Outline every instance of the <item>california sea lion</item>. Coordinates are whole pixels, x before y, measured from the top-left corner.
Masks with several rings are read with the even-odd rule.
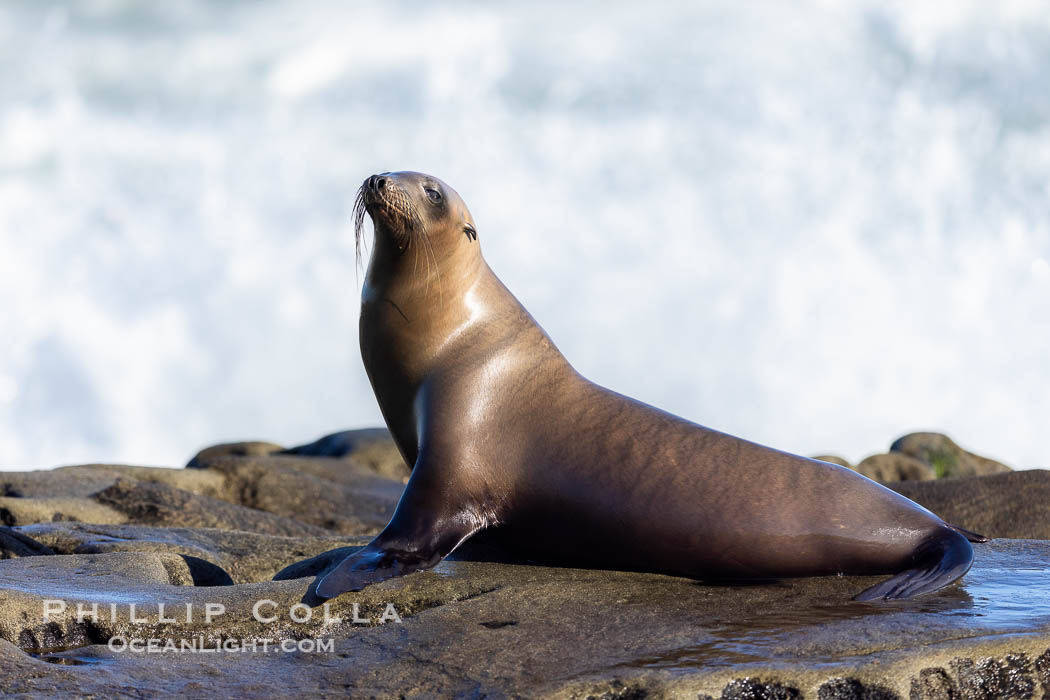
[[[962,576],[972,564],[971,534],[951,526],[919,505],[846,468],[774,450],[693,423],[598,386],[576,372],[537,323],[493,273],[482,257],[476,226],[464,202],[452,188],[434,177],[412,171],[370,176],[361,187],[355,206],[358,242],[365,211],[374,222],[374,244],[362,291],[360,341],[364,364],[389,429],[413,472],[390,523],[371,543],[349,556],[319,581],[315,591],[325,599],[389,578],[432,567],[478,531],[495,530],[504,542],[547,559],[583,565],[651,571],[707,579],[741,579],[836,574],[896,574],[856,596],[857,600],[904,598],[940,589]]]

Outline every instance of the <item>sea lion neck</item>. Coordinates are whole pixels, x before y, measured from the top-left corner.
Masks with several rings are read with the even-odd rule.
[[[453,303],[482,278],[492,274],[475,243],[464,240],[452,250],[431,246],[421,239],[414,239],[406,250],[397,249],[392,237],[377,235],[362,289],[362,304],[386,298],[404,308],[418,309],[425,313],[434,311],[447,303]]]
[[[475,247],[474,255],[458,255],[430,260],[429,269],[421,254],[417,261],[410,254],[397,257],[383,256],[378,246],[374,251],[362,289],[360,318],[362,349],[366,354],[381,353],[389,358],[384,364],[411,383],[445,350],[450,339],[459,336],[482,321],[492,310],[492,304],[481,302],[491,298],[486,291],[500,284]],[[366,339],[374,340],[366,348]]]

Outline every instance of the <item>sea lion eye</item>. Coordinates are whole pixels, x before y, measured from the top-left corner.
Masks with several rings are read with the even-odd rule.
[[[442,201],[442,197],[440,193],[436,190],[432,188],[425,188],[425,192],[432,203],[437,204]]]

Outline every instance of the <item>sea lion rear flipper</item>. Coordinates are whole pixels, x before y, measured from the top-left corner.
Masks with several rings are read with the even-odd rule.
[[[969,570],[973,560],[973,550],[965,535],[952,530],[941,531],[919,548],[914,557],[915,565],[891,578],[867,589],[853,598],[857,601],[890,600],[908,598],[941,589],[963,576]]]
[[[985,543],[991,540],[989,537],[977,533],[955,525],[948,523],[946,523],[951,529],[966,537],[968,541],[976,543]]]

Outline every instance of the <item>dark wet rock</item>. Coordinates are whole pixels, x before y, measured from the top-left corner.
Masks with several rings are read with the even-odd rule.
[[[1006,698],[1006,687],[1003,681],[1003,672],[1002,665],[993,658],[984,658],[977,661],[967,658],[956,658],[951,663],[951,667],[959,683],[960,696],[965,700],[984,700],[988,698]]]
[[[1008,654],[1004,660],[1004,684],[1008,693],[1008,697],[1025,698],[1033,697],[1037,686],[1037,682],[1033,675],[1033,668],[1032,663],[1027,654],[1021,653],[1017,654]]]
[[[949,671],[942,667],[925,668],[911,679],[909,700],[987,700],[1014,699],[1021,700],[1036,697],[1039,680],[1029,656],[1026,652],[1008,653],[1001,657],[974,655],[953,657],[947,664]]]
[[[208,462],[215,458],[227,456],[245,456],[249,457],[266,456],[284,450],[283,446],[273,443],[261,441],[247,441],[245,442],[223,443],[210,446],[201,450],[186,464],[186,468],[204,468]]]
[[[1050,473],[1046,470],[1025,470],[970,478],[947,479],[925,482],[904,482],[887,484],[894,490],[926,507],[947,521],[991,537],[1035,539],[1050,539]]]
[[[293,455],[347,459],[351,459],[366,466],[378,475],[393,479],[406,479],[412,470],[405,462],[386,427],[363,429],[342,431],[325,436],[311,443],[287,449],[283,453]]]
[[[945,435],[937,433],[912,433],[898,439],[890,446],[890,451],[907,455],[917,459],[931,466],[937,478],[964,476],[976,476],[997,473],[1010,472],[1011,468],[999,462],[977,455],[962,448]]]
[[[636,685],[628,685],[619,680],[616,679],[595,689],[591,693],[586,696],[587,700],[642,700],[650,696],[648,692],[644,687]]]
[[[928,481],[937,478],[932,467],[925,462],[905,454],[892,453],[873,455],[861,461],[855,469],[859,473],[869,478],[882,483],[906,481]]]
[[[0,560],[34,556],[49,555],[55,553],[52,549],[32,538],[9,527],[0,526]]]
[[[1050,648],[1036,659],[1034,666],[1037,680],[1045,696],[1050,696]]]
[[[723,690],[721,696],[722,700],[796,700],[802,697],[801,692],[796,688],[784,685],[778,682],[765,682],[751,678],[742,678],[730,682]]]
[[[855,469],[853,465],[846,459],[836,455],[821,455],[812,457],[812,459],[831,463],[851,469]]]
[[[224,476],[229,500],[241,505],[294,519],[317,527],[347,535],[374,534],[384,527],[392,515],[404,486],[401,481],[378,476],[370,468],[353,461],[280,455],[267,457],[220,457],[207,462],[207,471]]]
[[[917,676],[912,678],[910,685],[909,700],[959,700],[959,691],[957,685],[944,668],[925,668]]]
[[[900,700],[901,696],[888,688],[875,684],[867,684],[855,678],[834,678],[821,685],[818,690],[818,700]]]
[[[195,557],[212,563],[226,571],[234,583],[267,582],[281,569],[324,552],[346,546],[348,551],[367,542],[369,537],[290,537],[212,528],[153,527],[138,525],[99,525],[79,523],[46,523],[23,527],[20,534],[30,536],[61,554],[84,554],[118,552],[165,552]]]
[[[206,527],[289,536],[322,536],[327,533],[321,528],[276,515],[178,489],[166,484],[119,481],[95,495],[94,499],[99,503],[122,513],[128,523],[158,526]]]

